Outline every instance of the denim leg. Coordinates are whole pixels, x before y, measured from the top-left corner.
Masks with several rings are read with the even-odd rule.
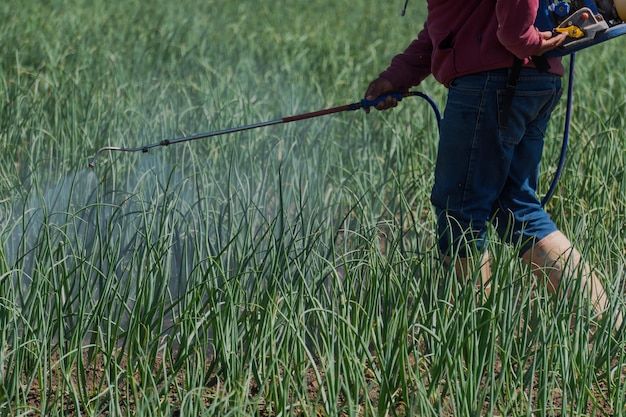
[[[522,240],[539,239],[557,229],[542,208],[536,194],[540,161],[543,148],[543,139],[550,115],[560,96],[560,78],[549,74],[541,74],[531,69],[522,69],[506,129],[501,128],[499,119],[507,78],[507,70],[485,72],[461,77],[454,81],[450,87],[442,124],[431,200],[438,216],[439,249],[445,254],[455,253],[464,256],[468,250],[482,250],[485,243],[485,233],[489,222],[493,220],[500,236],[508,242],[517,243]]]

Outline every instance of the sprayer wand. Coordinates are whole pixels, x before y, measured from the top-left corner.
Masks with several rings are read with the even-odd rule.
[[[438,126],[440,125],[441,115],[435,103],[430,97],[423,93],[414,91],[404,93],[393,93],[381,96],[374,100],[370,101],[363,99],[361,101],[345,105],[292,116],[285,117],[278,119],[215,131],[171,139],[165,139],[158,142],[138,147],[126,148],[127,147],[109,146],[103,147],[98,150],[89,164],[89,168],[94,168],[96,160],[101,152],[108,151],[133,152],[148,152],[151,148],[163,146],[167,146],[178,143],[208,138],[221,135],[250,130],[273,125],[282,124],[333,114],[348,111],[354,111],[360,109],[366,110],[386,100],[390,95],[399,101],[406,97],[418,96],[423,98],[429,103],[436,115]]]

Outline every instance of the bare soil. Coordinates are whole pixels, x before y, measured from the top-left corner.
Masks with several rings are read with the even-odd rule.
[[[74,399],[70,395],[65,388],[70,384],[75,387],[80,385],[90,395],[95,396],[111,385],[111,381],[105,381],[107,373],[105,362],[101,356],[93,360],[84,355],[79,381],[78,367],[72,368],[70,381],[51,366],[51,370],[46,389],[42,390],[37,380],[33,381],[25,394],[26,402],[22,407],[28,410],[28,415],[40,415],[37,410],[41,410],[45,404],[59,410],[63,410],[63,414],[69,416],[77,416]],[[601,384],[594,388],[597,392],[595,396],[596,404],[587,404],[587,416],[597,415],[612,416],[614,411],[607,398],[608,387]],[[115,388],[121,411],[130,415],[134,414],[136,394],[130,392],[128,381],[124,381]],[[170,408],[174,410],[172,417],[178,416],[179,398],[177,393],[180,386],[184,386],[184,375],[177,375],[167,388],[161,386],[159,390],[167,395],[163,400],[169,402]],[[259,389],[252,384],[249,395],[259,404],[259,409],[255,410],[255,414],[262,417],[272,415],[271,407],[258,398]],[[308,396],[313,401],[319,398],[319,387],[314,371],[309,371],[308,378]],[[548,415],[560,417],[561,396],[560,392],[556,391],[550,394],[553,411]],[[206,405],[209,406],[216,393],[215,388],[206,388],[202,395]],[[536,399],[542,394],[535,388],[532,393],[528,392],[519,394],[532,399]],[[159,360],[154,366],[155,375],[162,374],[163,362]],[[483,415],[488,415],[491,406],[487,400],[483,408]],[[367,394],[375,401],[378,396],[377,389]],[[396,411],[398,415],[405,415],[404,407],[400,406]],[[445,417],[454,415],[451,410],[442,414]],[[99,414],[105,416],[111,414],[107,409]],[[141,383],[139,375],[134,375],[135,382]],[[50,363],[58,363],[58,358],[53,358]],[[127,364],[123,359],[120,364],[122,368]],[[45,390],[47,398],[41,397]],[[493,372],[498,372],[499,364]],[[210,360],[205,366],[210,367]],[[319,411],[318,416],[324,415]],[[24,387],[28,385],[24,380]],[[447,403],[444,397],[443,404]]]

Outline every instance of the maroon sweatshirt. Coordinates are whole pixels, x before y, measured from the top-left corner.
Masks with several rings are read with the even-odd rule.
[[[541,35],[534,25],[538,8],[538,0],[428,0],[428,15],[423,29],[403,53],[397,55],[393,58],[390,66],[380,75],[391,82],[397,90],[404,91],[418,84],[431,73],[443,85],[448,86],[453,79],[463,75],[492,69],[510,68],[513,64],[515,56],[523,60],[524,66],[533,67],[530,57],[541,45]],[[549,72],[562,76],[564,70],[560,57],[548,58]]]

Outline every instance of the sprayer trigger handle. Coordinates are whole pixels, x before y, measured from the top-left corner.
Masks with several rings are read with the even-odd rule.
[[[404,95],[402,93],[394,92],[396,93],[392,93],[384,94],[371,101],[364,99],[361,100],[361,104],[363,109],[369,109],[370,107],[374,107],[379,103],[385,101],[389,96],[394,97],[397,101],[401,101],[403,99]]]

